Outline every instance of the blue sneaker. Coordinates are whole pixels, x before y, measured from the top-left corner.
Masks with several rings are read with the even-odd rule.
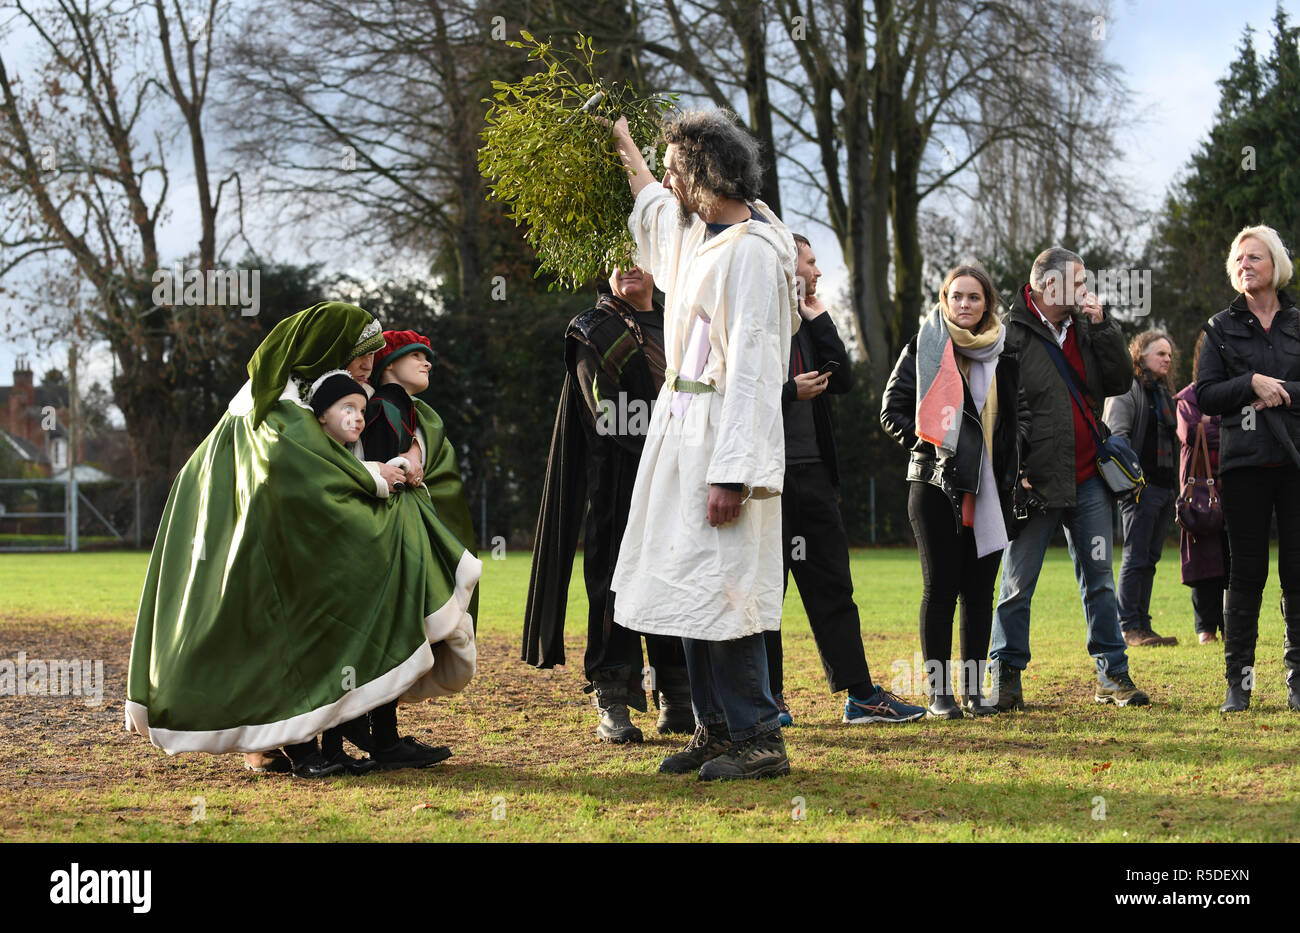
[[[785,702],[782,694],[775,694],[773,698],[779,710],[779,727],[784,728],[792,726],[793,722],[788,706]]]
[[[844,723],[900,723],[913,721],[925,716],[926,707],[907,704],[899,697],[883,689],[880,685],[876,685],[876,691],[868,698],[861,701],[850,694],[847,698],[843,720]]]

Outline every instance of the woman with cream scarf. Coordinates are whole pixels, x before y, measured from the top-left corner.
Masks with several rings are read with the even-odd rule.
[[[991,630],[995,581],[1008,536],[1012,491],[1019,472],[1019,452],[1029,435],[1028,410],[1020,396],[1018,359],[1004,350],[1005,328],[996,313],[998,299],[991,281],[981,265],[960,265],[945,275],[938,305],[923,319],[919,332],[902,352],[888,383],[882,404],[881,423],[897,441],[910,449],[908,510],[922,564],[923,590],[920,611],[920,636],[926,674],[927,718],[956,719],[993,714],[997,710],[983,700],[980,689]],[[960,595],[961,706],[954,700],[951,665],[952,619]]]

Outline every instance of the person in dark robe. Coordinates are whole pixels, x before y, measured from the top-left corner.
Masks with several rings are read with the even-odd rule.
[[[607,285],[600,283],[596,305],[572,319],[565,334],[566,374],[558,406],[534,548],[525,619],[522,659],[544,670],[565,662],[563,632],[569,582],[585,505],[584,571],[589,607],[585,673],[599,713],[598,738],[613,743],[640,742],[644,735],[631,721],[628,707],[646,712],[646,688],[657,698],[659,734],[692,733],[695,727],[681,639],[655,635],[645,635],[649,666],[644,668],[639,634],[614,622],[611,586],[651,407],[664,381],[663,308],[653,300],[654,282],[649,274],[635,267],[613,270]]]

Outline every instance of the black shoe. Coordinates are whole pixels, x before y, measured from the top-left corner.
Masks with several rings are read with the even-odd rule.
[[[719,724],[712,727],[698,725],[692,737],[682,750],[665,758],[660,764],[658,773],[675,774],[684,774],[698,771],[706,763],[725,752],[731,744],[729,733],[725,724]]]
[[[656,726],[658,733],[662,735],[677,734],[692,734],[695,726],[694,714],[688,702],[684,708],[674,705],[669,705],[661,700],[660,710]]]
[[[363,758],[355,758],[340,750],[324,760],[330,763],[338,763],[349,775],[360,776],[368,774],[379,766],[375,759],[369,757]]]
[[[751,779],[789,775],[790,766],[780,729],[778,728],[732,744],[721,754],[708,761],[700,768],[698,776],[701,781]]]
[[[599,714],[599,723],[596,733],[600,741],[620,744],[643,741],[641,730],[630,721],[629,705],[644,711],[646,707],[643,692],[638,681],[632,681],[633,669],[627,666],[595,672],[588,690],[594,693],[593,699]]]
[[[963,718],[962,710],[957,704],[952,694],[947,691],[930,696],[926,711],[925,718],[930,719],[959,720]]]
[[[1024,702],[1021,684],[1021,670],[996,661],[993,676],[995,707],[998,711],[1003,712],[1024,708]]]
[[[656,727],[659,734],[693,734],[695,727],[695,718],[691,703],[689,679],[685,668],[665,668],[657,670],[658,684],[659,714]]]
[[[1234,682],[1230,681],[1224,702],[1220,708],[1220,712],[1226,713],[1233,712],[1243,712],[1249,708],[1251,695],[1251,691],[1244,689],[1240,680]]]
[[[342,764],[325,759],[319,751],[314,751],[297,761],[293,763],[292,772],[296,777],[311,778],[319,778],[343,772],[344,768]]]
[[[610,703],[606,705],[598,705],[599,723],[596,733],[600,741],[618,744],[643,742],[643,735],[640,729],[631,722],[628,707],[621,703]]]
[[[432,747],[407,736],[388,748],[375,751],[372,755],[381,770],[390,770],[408,768],[424,768],[438,763],[452,756],[451,750],[445,746]]]
[[[967,716],[975,718],[996,715],[999,711],[995,705],[988,703],[984,697],[977,691],[964,697],[961,706],[963,713]]]
[[[352,720],[344,723],[337,727],[342,736],[359,749],[368,753],[374,751],[368,715],[362,715]]]

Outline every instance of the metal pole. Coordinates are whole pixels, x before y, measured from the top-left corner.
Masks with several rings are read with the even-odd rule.
[[[78,416],[77,397],[77,375],[76,371],[77,359],[76,346],[70,346],[68,355],[70,372],[69,389],[70,433],[68,447],[68,481],[67,494],[69,505],[70,526],[67,533],[71,552],[78,551],[78,500],[79,496],[75,475],[75,466],[78,458],[77,443]]]
[[[66,487],[67,517],[67,534],[70,551],[74,552],[78,550],[78,495],[77,483],[74,476],[70,474]]]

